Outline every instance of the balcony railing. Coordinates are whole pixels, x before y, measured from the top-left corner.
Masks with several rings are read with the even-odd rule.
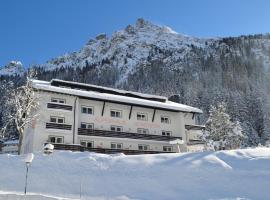
[[[194,145],[205,144],[205,142],[201,140],[189,140],[187,144],[188,145]]]
[[[188,130],[204,130],[205,128],[205,126],[203,125],[185,125],[185,128]]]
[[[158,135],[144,134],[125,132],[119,132],[102,130],[88,129],[79,128],[78,131],[78,135],[95,136],[104,137],[108,137],[125,138],[134,139],[147,140],[166,141],[170,141],[178,139],[182,139],[182,137],[164,136]]]
[[[67,130],[71,130],[72,129],[72,125],[65,124],[53,123],[46,123],[46,129],[56,129]]]
[[[53,144],[55,150],[63,150],[78,151],[82,152],[86,151],[100,153],[108,154],[123,153],[127,155],[145,154],[151,154],[168,153],[176,153],[174,152],[153,151],[145,151],[135,150],[119,149],[115,149],[97,148],[88,148],[80,145],[66,144]]]
[[[52,103],[48,103],[47,106],[47,108],[54,109],[58,109],[72,111],[72,106],[63,104]]]

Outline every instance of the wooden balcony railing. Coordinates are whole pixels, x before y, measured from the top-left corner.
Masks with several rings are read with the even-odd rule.
[[[182,137],[163,136],[159,135],[144,134],[125,132],[119,132],[102,130],[88,129],[79,128],[78,131],[78,135],[94,136],[105,137],[125,138],[134,139],[147,140],[166,141],[170,141],[178,139],[182,139]]]
[[[65,124],[53,123],[46,123],[46,129],[56,129],[67,130],[71,130],[72,129],[72,125]]]
[[[52,103],[48,103],[47,106],[47,108],[55,109],[59,109],[64,110],[72,111],[72,106],[63,104]]]
[[[151,154],[168,153],[176,153],[174,152],[153,151],[145,151],[135,150],[119,149],[115,149],[97,148],[88,148],[80,145],[66,144],[53,144],[55,150],[63,150],[78,151],[82,152],[86,151],[100,153],[108,154],[123,153],[127,155],[145,154]]]

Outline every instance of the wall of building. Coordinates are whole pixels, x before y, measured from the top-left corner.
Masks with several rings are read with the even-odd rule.
[[[40,102],[40,106],[38,119],[33,120],[27,131],[33,140],[29,147],[27,151],[32,151],[43,150],[43,144],[48,141],[49,136],[59,136],[64,137],[64,144],[73,144],[73,131],[75,131],[74,143],[79,145],[81,140],[94,141],[94,148],[110,148],[112,142],[116,142],[123,143],[123,149],[138,150],[138,144],[142,144],[149,145],[149,150],[158,151],[162,151],[164,146],[173,146],[166,142],[162,142],[150,140],[144,140],[126,139],[86,136],[82,136],[78,135],[78,129],[82,122],[94,124],[94,129],[106,130],[110,130],[111,125],[122,126],[123,128],[123,132],[130,132],[137,133],[137,129],[140,128],[149,129],[149,134],[162,135],[163,130],[172,132],[172,136],[181,137],[185,140],[186,139],[185,130],[185,124],[194,124],[195,122],[190,113],[172,112],[160,110],[156,110],[154,121],[152,122],[154,111],[155,110],[141,107],[132,107],[131,117],[129,120],[129,117],[131,106],[105,102],[104,112],[102,117],[103,101],[97,101],[79,98],[74,96],[48,92],[40,92],[39,96]],[[46,129],[46,123],[50,121],[50,116],[65,117],[65,124],[73,125],[71,130]],[[66,99],[66,104],[73,107],[72,111],[68,111],[60,109],[47,109],[47,103],[51,102],[51,98],[57,98]],[[93,107],[94,111],[93,114],[85,114],[81,113],[81,107],[84,106]],[[122,111],[122,118],[115,118],[110,116],[110,112],[112,109]],[[147,121],[137,120],[137,112],[146,113],[147,115]],[[161,116],[169,116],[171,123],[169,124],[161,123]],[[74,125],[74,113],[76,121]],[[182,147],[183,151],[187,147]],[[176,151],[175,145],[173,150]]]

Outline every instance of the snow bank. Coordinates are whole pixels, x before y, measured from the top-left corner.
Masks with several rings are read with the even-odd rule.
[[[229,151],[175,154],[143,155],[127,156],[121,154],[115,155],[107,155],[84,152],[67,152],[61,151],[55,152],[51,155],[35,154],[35,158],[29,170],[29,178],[28,191],[32,193],[78,199],[81,191],[82,199],[97,199],[101,200],[110,199],[117,199],[122,200],[133,199],[156,200],[202,200],[206,199],[217,200],[247,200],[251,199],[258,200],[264,200],[269,199],[270,171],[270,148],[257,148],[251,149]],[[23,157],[11,155],[0,155],[0,189],[5,192],[14,193],[23,192],[24,187],[25,169],[25,165],[23,161]]]

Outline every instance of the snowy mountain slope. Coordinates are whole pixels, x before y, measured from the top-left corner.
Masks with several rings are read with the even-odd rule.
[[[21,62],[19,61],[12,61],[10,62],[5,66],[1,68],[0,69],[0,76],[7,76],[22,75],[24,72],[25,71],[23,66]]]
[[[79,198],[80,188],[80,183],[83,199],[93,198],[108,199],[112,198],[153,200],[177,200],[181,199],[190,200],[204,200],[208,199],[217,200],[267,200],[269,197],[270,173],[270,148],[258,148],[251,149],[228,151],[176,154],[145,155],[127,156],[121,154],[112,156],[100,154],[90,153],[54,152],[53,155],[47,156],[37,153],[29,171],[29,192],[54,196],[58,196],[72,198]],[[22,192],[24,187],[25,167],[21,157],[17,156],[0,155],[0,187],[2,191],[13,193]]]

